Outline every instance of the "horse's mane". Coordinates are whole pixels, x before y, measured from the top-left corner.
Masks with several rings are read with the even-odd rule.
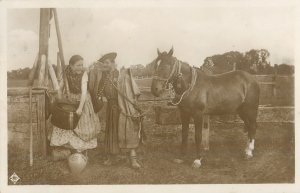
[[[146,63],[146,68],[150,69],[152,72],[155,68],[157,59],[156,57],[153,61],[147,64]]]
[[[184,64],[196,69],[198,71],[206,72],[203,70],[203,66],[199,67],[192,66],[187,62],[186,62],[179,60],[175,57],[173,58],[176,59],[183,64]]]

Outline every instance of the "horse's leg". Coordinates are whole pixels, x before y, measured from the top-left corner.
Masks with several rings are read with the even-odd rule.
[[[248,132],[249,128],[249,122],[248,117],[245,112],[243,103],[238,109],[237,111],[240,118],[243,120],[244,124],[244,131],[245,133]]]
[[[252,158],[253,156],[254,145],[257,126],[257,122],[256,121],[258,112],[259,100],[259,87],[258,83],[254,82],[249,86],[244,102],[243,107],[243,113],[248,121],[248,126],[247,124],[248,132],[248,137],[247,146],[245,150],[246,156],[246,158]]]
[[[182,109],[180,109],[180,113],[182,125],[182,137],[181,152],[181,156],[184,157],[185,157],[187,151],[188,137],[189,126],[190,118],[190,114]]]
[[[244,117],[245,126],[248,132],[248,136],[246,148],[245,150],[246,158],[251,158],[253,157],[253,153],[254,147],[255,139],[257,124],[256,120],[257,114],[257,108],[256,108],[252,106],[248,105],[244,107],[243,110],[242,116]]]
[[[201,161],[203,157],[201,149],[202,135],[202,129],[203,115],[201,111],[199,111],[195,113],[193,117],[194,118],[195,130],[195,136],[196,154],[196,158],[192,166],[195,168],[199,168],[201,165]]]
[[[257,128],[256,117],[251,117],[249,120],[248,138],[247,146],[245,151],[246,153],[246,157],[248,158],[252,158],[253,156],[254,145],[255,141],[256,129]]]

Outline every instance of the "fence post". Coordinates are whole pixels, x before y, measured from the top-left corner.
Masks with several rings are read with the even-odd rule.
[[[209,119],[209,115],[203,115],[202,130],[202,146],[204,150],[209,150],[209,130],[210,126]]]
[[[277,90],[276,85],[278,73],[278,68],[277,64],[275,64],[274,69],[273,84],[273,90],[272,88],[273,92],[273,97],[276,97],[277,95]]]

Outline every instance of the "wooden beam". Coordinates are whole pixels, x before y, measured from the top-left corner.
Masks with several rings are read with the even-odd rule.
[[[50,25],[49,27],[50,15],[50,9],[48,8],[41,8],[40,11],[40,23],[39,40],[39,51],[40,55],[44,55],[48,56],[48,51],[49,39]]]
[[[55,72],[52,65],[50,64],[48,64],[48,66],[50,77],[52,81],[54,90],[58,91],[59,89],[59,84],[57,79],[56,76]]]
[[[13,88],[7,88],[7,96],[29,96],[29,89],[31,88],[27,87],[15,87]],[[47,88],[43,89],[38,89],[33,87],[32,94],[33,95],[38,95],[44,93],[44,90]],[[51,91],[53,92],[49,92],[54,94],[57,92],[55,91]]]
[[[272,92],[274,98],[275,97],[277,96],[277,89],[276,84],[278,73],[278,65],[275,65],[274,72],[273,82],[275,83],[273,86],[273,91],[272,89],[273,93]]]
[[[46,57],[45,55],[41,55],[40,64],[40,68],[38,80],[38,85],[36,86],[41,87],[45,86],[44,83],[45,79],[44,81],[45,76],[46,62]]]
[[[36,86],[45,86],[45,78],[46,70],[46,66],[48,59],[48,49],[49,43],[50,25],[49,26],[50,18],[50,8],[41,8],[40,11],[40,20],[39,39],[39,57],[37,67],[38,81],[38,85],[33,85]]]
[[[43,156],[47,156],[47,151],[48,147],[47,142],[48,144],[47,139],[46,123],[45,110],[45,92],[44,90],[44,94],[38,96],[39,98],[37,102],[38,106],[37,105],[38,111],[38,120],[40,124],[39,131],[40,137],[39,135],[40,141],[40,145],[41,151],[43,155]]]
[[[64,72],[65,68],[66,68],[66,64],[65,64],[63,48],[62,43],[60,29],[58,20],[57,11],[55,8],[52,8],[52,11],[54,16],[56,31],[58,43],[60,59],[62,70]],[[64,84],[67,96],[68,96],[70,91],[69,90],[69,86],[66,78],[64,74],[64,73],[63,74]]]
[[[63,78],[62,75],[62,69],[60,59],[60,54],[61,53],[57,52],[57,65],[56,74],[59,84]]]
[[[39,57],[39,54],[37,54],[37,55],[34,62],[33,66],[30,72],[28,77],[29,81],[28,80],[27,86],[32,86],[33,84],[34,79],[37,69]]]

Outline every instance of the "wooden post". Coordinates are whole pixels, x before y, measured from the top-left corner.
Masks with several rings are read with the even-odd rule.
[[[47,138],[46,125],[45,108],[45,92],[44,90],[42,95],[39,95],[37,102],[37,106],[38,112],[37,110],[38,116],[38,127],[40,136],[39,136],[41,144],[40,145],[41,151],[44,156],[47,156],[47,149],[48,151],[47,144]]]
[[[58,51],[57,54],[57,67],[56,74],[59,84],[63,78],[62,75],[62,69],[60,59],[60,55]]]
[[[29,145],[30,147],[29,146],[30,158],[30,166],[33,166],[33,129],[32,114],[32,88],[30,85],[29,92],[29,110],[30,126],[30,141]]]
[[[48,63],[50,62],[48,61],[46,61],[45,66],[44,82],[43,86],[44,84],[44,86],[49,88],[50,84],[49,86],[49,67],[48,69],[49,65],[52,65]]]
[[[236,63],[234,61],[233,66],[233,71],[236,71]]]
[[[37,54],[35,61],[31,70],[29,74],[28,81],[28,85],[26,86],[32,86],[33,84],[33,83],[37,69],[38,66],[39,54]]]
[[[276,97],[277,93],[276,83],[278,74],[278,68],[277,64],[275,64],[274,69],[273,84],[274,82],[273,87],[273,97]]]
[[[48,8],[41,8],[40,11],[40,21],[39,40],[39,53],[38,66],[37,68],[39,72],[43,72],[38,74],[38,76],[42,75],[44,77],[38,77],[38,85],[34,85],[40,87],[46,86],[45,85],[45,79],[46,67],[48,59],[48,54],[49,38],[50,28],[49,24],[50,18],[50,9]],[[42,58],[43,55],[46,58]]]
[[[59,85],[58,81],[56,77],[56,75],[52,65],[50,64],[48,64],[49,71],[50,77],[52,81],[54,90],[57,91],[59,90]]]
[[[52,10],[54,17],[56,30],[58,42],[59,51],[60,59],[62,70],[64,72],[64,71],[66,67],[65,63],[63,50],[61,36],[58,20],[57,12],[55,8],[52,8]],[[69,88],[66,77],[65,77],[64,73],[63,74],[64,84],[67,96],[69,96]]]
[[[50,9],[48,8],[41,8],[40,11],[40,23],[39,40],[39,49],[40,55],[44,55],[48,56],[48,51],[49,39],[50,25],[49,27],[50,15]],[[47,57],[46,59],[48,59]]]
[[[38,80],[38,87],[42,87],[45,86],[44,83],[45,74],[46,64],[46,57],[45,55],[41,55],[40,64],[40,70]]]
[[[203,115],[202,131],[202,146],[204,150],[209,150],[209,129],[210,125],[209,120],[209,115]]]

